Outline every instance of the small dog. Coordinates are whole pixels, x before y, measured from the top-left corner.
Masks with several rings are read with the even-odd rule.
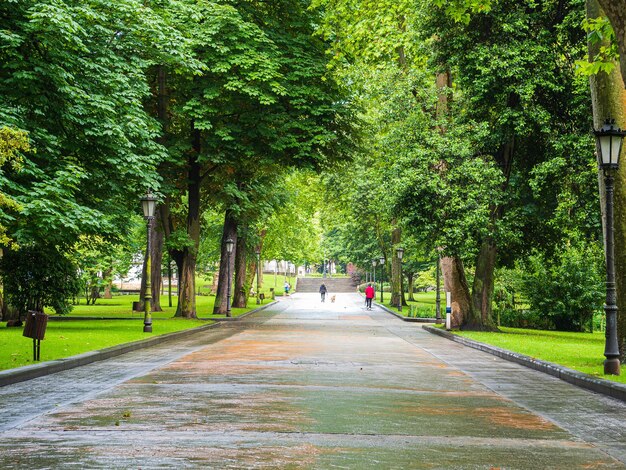
[[[336,295],[332,295],[331,298],[331,303],[334,303],[336,298]]]

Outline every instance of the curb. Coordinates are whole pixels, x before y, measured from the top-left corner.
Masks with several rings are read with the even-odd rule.
[[[203,331],[221,326],[221,321],[210,324],[157,336],[150,338],[122,344],[103,349],[88,352],[78,355],[17,368],[0,371],[0,387],[24,381],[75,368],[95,362],[112,358],[130,352],[146,348],[170,341],[188,337]],[[275,301],[234,318],[228,321],[238,320],[260,311],[276,303]]]
[[[395,312],[388,307],[378,303],[374,302],[375,305],[381,308],[387,312],[402,320],[406,322],[431,323],[436,323],[436,319],[432,318],[408,317],[406,317]]]
[[[547,374],[579,387],[617,399],[626,402],[626,385],[598,378],[549,362],[537,359],[521,354],[513,352],[465,338],[459,336],[444,330],[432,327],[424,324],[422,328],[430,333],[437,335],[466,346],[491,354],[501,358]]]

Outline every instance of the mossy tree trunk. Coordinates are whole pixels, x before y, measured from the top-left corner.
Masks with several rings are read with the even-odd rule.
[[[390,305],[396,307],[402,299],[401,296],[401,261],[396,254],[396,248],[400,246],[401,240],[401,229],[396,226],[392,229],[391,238],[391,243],[392,247],[390,255],[389,253],[391,264],[391,296]],[[396,221],[392,224],[395,225]]]
[[[229,257],[226,248],[226,241],[228,238],[232,239],[236,247],[237,235],[237,221],[232,214],[230,210],[226,210],[221,245],[221,251],[218,282],[213,314],[227,314],[227,294],[228,286],[230,281],[228,273],[230,272],[230,277],[232,278],[234,264],[236,253],[232,253],[230,257],[230,267],[228,264]]]
[[[152,311],[157,312],[163,311],[160,304],[162,281],[162,265],[163,255],[164,235],[161,227],[160,212],[156,210],[155,218],[152,222],[151,231],[151,290],[152,299],[151,301],[152,307]]]
[[[478,257],[472,289],[472,305],[462,324],[462,329],[491,331],[498,330],[492,318],[492,302],[494,286],[494,273],[497,253],[496,246],[491,238],[487,238],[482,244]]]
[[[619,348],[623,361],[625,353],[624,344],[626,340],[626,165],[625,152],[623,147],[620,162],[620,166],[616,175],[614,193],[614,240],[618,319],[617,323]],[[610,74],[603,72],[590,77],[590,82],[594,128],[599,129],[606,118],[610,117],[616,120],[617,126],[626,127],[626,92],[620,67],[616,67]],[[624,4],[623,1],[613,2],[586,0],[587,18],[596,18],[604,14],[599,4]],[[599,182],[601,198],[602,222],[605,227],[604,212],[605,203],[604,196],[604,180],[599,172]],[[624,28],[623,17],[626,12],[622,10],[620,24],[612,24],[617,34],[624,34]],[[589,44],[589,58],[595,57],[601,44]],[[626,60],[626,55],[622,52],[622,61]]]
[[[200,154],[200,130],[192,129],[193,140],[192,145],[193,151],[189,153],[187,167],[187,184],[188,208],[186,230],[189,242],[183,249],[183,258],[182,271],[179,280],[179,297],[180,315],[184,318],[197,318],[195,280],[197,256],[200,238],[200,196],[201,168],[198,158]]]
[[[247,281],[247,259],[248,257],[247,242],[244,229],[244,233],[240,233],[237,239],[235,261],[234,260],[235,270],[235,278],[234,283],[232,307],[240,308],[244,308],[247,306],[247,302],[250,289],[250,285]]]
[[[408,300],[411,301],[415,301],[414,294],[414,272],[409,272],[411,273],[407,273],[408,293]]]
[[[452,328],[459,328],[463,322],[464,317],[471,311],[471,301],[469,288],[461,259],[456,257],[443,257],[441,260],[441,267],[444,280],[444,290],[451,293],[451,324]]]

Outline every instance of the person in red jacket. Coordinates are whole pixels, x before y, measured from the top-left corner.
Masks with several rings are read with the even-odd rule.
[[[366,306],[367,310],[372,310],[372,303],[373,299],[375,296],[375,291],[371,284],[368,284],[368,285],[365,290]]]

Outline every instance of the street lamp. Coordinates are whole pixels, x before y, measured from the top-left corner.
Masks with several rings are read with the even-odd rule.
[[[398,305],[397,307],[399,312],[402,312],[402,259],[404,250],[402,247],[398,247],[397,249],[396,247],[396,253],[397,257],[400,261],[400,277],[399,275],[400,285],[399,294]]]
[[[376,277],[375,279],[376,270],[377,260],[375,259],[372,260],[373,272],[373,282],[374,288],[376,285]]]
[[[436,324],[442,324],[441,309],[441,297],[440,292],[441,276],[440,272],[441,254],[443,247],[437,247],[436,275]]]
[[[256,305],[260,304],[260,256],[261,252],[260,247],[257,247],[255,253],[256,253],[257,261],[257,284]]]
[[[605,187],[605,212],[606,216],[605,231],[606,267],[607,276],[606,285],[606,299],[604,308],[606,317],[605,348],[604,354],[606,358],[604,362],[604,374],[620,375],[620,368],[619,351],[617,335],[617,314],[614,255],[613,204],[614,180],[614,173],[617,169],[623,140],[626,132],[615,127],[615,120],[607,119],[600,130],[594,131],[599,149],[598,158],[599,168],[603,170]]]
[[[383,294],[384,285],[383,284],[383,279],[385,271],[384,272],[385,266],[385,258],[386,257],[382,256],[379,258],[379,262],[381,266],[381,273],[380,280],[381,284],[380,295],[380,301],[382,305],[384,303]]]
[[[231,256],[234,246],[234,241],[229,237],[225,242],[227,254],[227,311],[226,316],[229,317],[231,316],[231,272],[230,268],[231,264]]]
[[[155,209],[157,200],[149,189],[144,197],[140,198],[142,206],[144,217],[147,223],[147,247],[145,279],[144,308],[144,323],[143,332],[152,332],[151,301],[151,248],[150,244],[151,236],[151,222],[154,218]]]

